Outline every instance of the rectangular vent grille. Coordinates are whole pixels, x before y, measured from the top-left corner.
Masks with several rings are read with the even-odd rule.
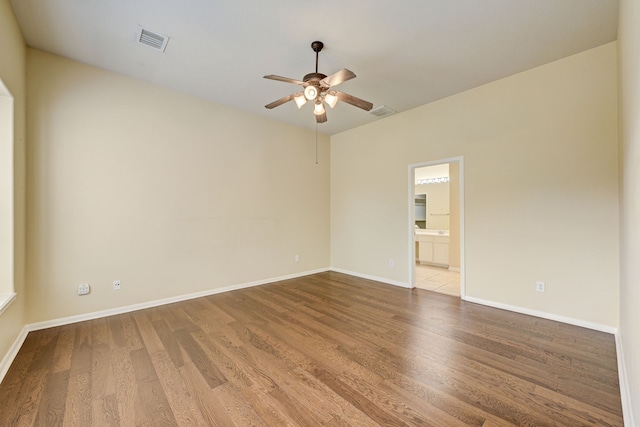
[[[164,52],[169,39],[170,37],[159,34],[150,31],[145,29],[141,29],[138,41],[142,44],[144,44],[160,51]]]
[[[394,114],[396,111],[386,106],[383,105],[381,106],[369,111],[369,113],[375,116],[380,118]]]

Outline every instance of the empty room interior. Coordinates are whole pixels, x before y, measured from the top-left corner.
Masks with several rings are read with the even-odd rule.
[[[640,418],[640,45],[640,5],[634,0],[507,0],[436,2],[262,2],[92,1],[0,0],[0,425],[244,425],[635,426]]]

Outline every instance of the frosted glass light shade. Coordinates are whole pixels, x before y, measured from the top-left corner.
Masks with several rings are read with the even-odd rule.
[[[294,95],[294,100],[296,104],[299,109],[304,105],[306,104],[307,100],[303,93],[301,92]]]
[[[328,92],[323,100],[332,108],[335,106],[338,100],[338,98],[334,93]]]
[[[314,86],[310,86],[305,87],[304,94],[306,98],[306,99],[310,101],[315,99],[318,95],[318,89]]]

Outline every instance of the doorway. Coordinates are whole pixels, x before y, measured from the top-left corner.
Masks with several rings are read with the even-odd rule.
[[[409,165],[409,210],[410,282],[412,286],[433,291],[461,297],[465,297],[464,262],[464,164],[462,156],[441,160]]]

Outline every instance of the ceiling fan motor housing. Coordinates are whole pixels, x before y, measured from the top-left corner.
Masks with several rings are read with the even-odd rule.
[[[305,75],[303,79],[304,83],[315,84],[319,84],[320,80],[321,80],[327,77],[325,74],[314,72],[315,73],[310,73]]]

